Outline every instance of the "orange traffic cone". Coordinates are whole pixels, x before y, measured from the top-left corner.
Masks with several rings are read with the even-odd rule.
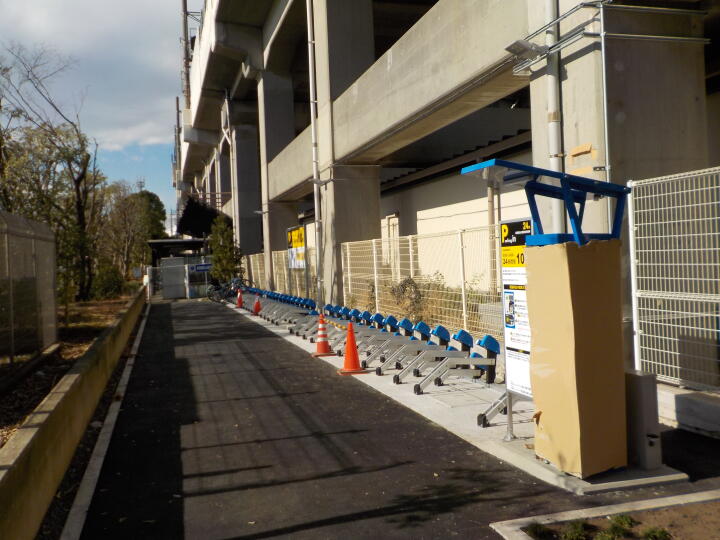
[[[329,346],[326,323],[322,314],[319,314],[316,344],[316,352],[311,355],[317,357],[334,355]]]
[[[362,369],[360,365],[354,331],[352,322],[348,322],[344,366],[338,373],[342,375],[346,375],[362,373],[366,373],[367,370]]]
[[[253,314],[257,316],[260,312],[261,310],[261,306],[259,298],[260,298],[259,294],[256,294],[256,297],[255,302],[253,308]]]
[[[242,308],[243,306],[243,302],[242,293],[241,289],[238,289],[236,307],[238,308]]]

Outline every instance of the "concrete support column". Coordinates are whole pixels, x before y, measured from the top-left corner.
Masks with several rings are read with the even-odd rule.
[[[269,288],[274,288],[272,260],[271,254],[273,250],[286,249],[286,237],[277,232],[297,223],[297,215],[288,211],[285,205],[277,206],[269,201],[268,164],[295,137],[294,124],[294,108],[292,78],[289,74],[277,74],[270,71],[263,71],[258,80],[258,106],[261,186],[262,221],[266,278]],[[290,219],[290,213],[294,214],[294,219]]]
[[[606,42],[606,60],[604,65],[600,38],[585,38],[562,50],[560,60],[562,108],[561,115],[565,172],[625,185],[629,179],[640,179],[703,168],[707,163],[707,128],[703,45],[668,41],[618,39],[609,37]],[[611,33],[702,37],[702,16],[656,14],[615,10],[608,6],[605,11],[605,31]],[[547,97],[543,63],[536,65],[531,84],[533,159],[535,166],[547,167],[549,163]],[[605,198],[599,201],[588,201],[583,228],[589,232],[607,232],[609,215],[614,211]],[[625,363],[632,368],[632,339],[629,259],[626,252],[623,261],[623,276],[626,280],[624,307],[626,343]],[[561,23],[560,34],[591,18],[594,22],[586,29],[597,33],[601,31],[599,10],[587,8]],[[530,29],[541,27],[545,18],[543,2],[528,2]],[[576,0],[559,0],[560,15],[577,4]],[[627,251],[627,231],[623,231],[623,243]],[[542,218],[550,224],[550,216],[545,212]],[[549,204],[540,211],[548,211]]]
[[[229,162],[231,166],[232,178],[232,201],[234,232],[235,241],[246,255],[260,252],[262,248],[262,237],[261,216],[256,213],[261,207],[260,182],[260,164],[258,158],[258,129],[254,124],[232,126]]]
[[[380,237],[380,210],[379,167],[343,165],[335,164],[332,104],[374,61],[373,0],[313,0],[318,111],[317,123],[319,164],[322,179],[334,178],[335,180],[321,188],[322,237],[323,297],[326,302],[343,303],[342,265],[340,244],[343,242],[376,238]]]
[[[318,126],[319,160],[321,170],[331,166],[334,162],[333,138],[332,101],[345,91],[374,61],[374,37],[372,0],[313,0],[315,41],[317,94],[318,106]]]
[[[380,167],[372,166],[335,166],[323,173],[323,177],[336,179],[322,187],[323,243],[323,277],[325,301],[335,304],[343,302],[343,289],[341,251],[340,243],[345,242],[372,239],[381,237],[380,222],[380,198],[379,177]]]

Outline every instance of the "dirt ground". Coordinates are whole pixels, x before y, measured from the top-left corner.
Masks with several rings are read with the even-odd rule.
[[[631,533],[617,538],[656,538],[645,534],[648,529],[665,529],[674,540],[720,540],[720,500],[711,502],[691,504],[661,509],[630,513],[626,514],[632,518],[637,523],[630,529]],[[601,517],[587,520],[586,534],[583,538],[590,539],[595,538],[600,533],[607,530],[611,523],[608,517]],[[535,535],[536,538],[565,538],[561,535],[567,530],[567,524],[552,524],[547,527],[548,535]],[[581,536],[572,536],[573,539]]]
[[[130,297],[122,297],[117,299],[70,304],[67,327],[64,323],[64,313],[58,312],[58,338],[60,345],[59,354],[46,360],[17,386],[6,394],[0,397],[0,447],[2,447],[17,429],[27,415],[39,404],[79,357],[87,350],[94,339],[111,324],[128,301]],[[0,366],[0,377],[8,376],[22,364],[18,362]]]

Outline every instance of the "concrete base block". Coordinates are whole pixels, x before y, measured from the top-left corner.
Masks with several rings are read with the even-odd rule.
[[[720,395],[674,387],[669,385],[658,384],[658,408],[660,420],[663,424],[695,432],[716,438],[720,438]]]

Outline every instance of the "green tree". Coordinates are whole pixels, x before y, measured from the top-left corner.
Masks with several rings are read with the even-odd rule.
[[[227,217],[220,215],[214,220],[209,241],[209,245],[213,258],[213,262],[211,272],[211,276],[222,282],[226,282],[235,277],[242,277],[243,273],[243,269],[241,265],[241,259],[242,255],[240,249],[235,246],[233,239],[233,232]]]
[[[124,279],[129,279],[132,267],[147,265],[151,252],[146,244],[148,240],[166,236],[164,228],[165,213],[163,204],[155,193],[143,190],[136,193],[129,183],[122,181],[111,184],[106,190],[107,200],[103,231],[104,240],[100,256],[100,264],[104,266],[111,265],[117,268]]]

